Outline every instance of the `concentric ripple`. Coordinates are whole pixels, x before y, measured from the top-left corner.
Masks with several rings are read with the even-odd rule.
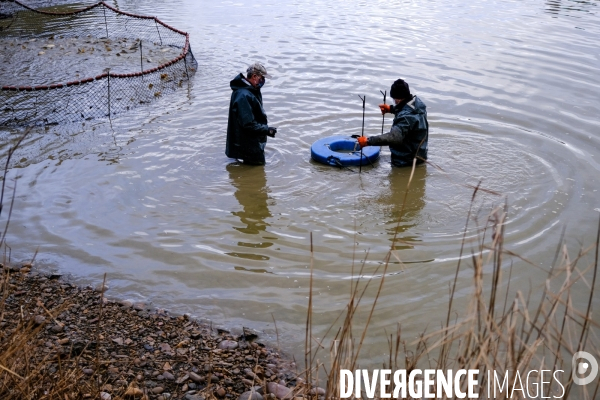
[[[564,225],[574,252],[593,239],[600,208],[600,145],[597,95],[600,91],[600,63],[597,44],[600,28],[596,2],[578,2],[562,8],[558,2],[403,3],[401,13],[391,3],[331,2],[214,3],[186,1],[119,2],[123,10],[156,16],[188,32],[199,66],[197,75],[180,99],[161,103],[147,113],[141,112],[67,136],[58,130],[34,131],[9,178],[18,176],[18,193],[9,237],[13,250],[26,258],[39,246],[38,263],[68,272],[86,282],[108,274],[114,296],[146,299],[169,309],[211,319],[228,327],[250,326],[274,335],[273,317],[277,320],[280,341],[301,355],[311,262],[310,239],[313,243],[315,335],[320,336],[345,307],[350,287],[364,261],[363,275],[381,277],[381,266],[396,234],[398,239],[365,351],[376,363],[387,350],[386,334],[400,321],[408,338],[445,319],[449,283],[453,278],[464,234],[467,238],[464,257],[469,258],[492,210],[507,207],[506,247],[516,254],[512,276],[515,290],[541,286]],[[361,169],[341,170],[310,161],[310,146],[315,140],[332,135],[362,133],[362,96],[366,96],[365,135],[382,133],[382,117],[377,106],[396,78],[403,77],[428,107],[430,127],[430,164],[418,167],[409,187],[410,170],[390,168],[390,151],[384,147],[379,163]],[[264,86],[263,95],[269,122],[280,130],[267,146],[267,166],[256,168],[238,164],[224,155],[230,80],[251,62],[262,61],[274,78]],[[458,299],[468,296],[471,273],[466,267],[460,281]],[[375,292],[368,292],[364,301],[373,300]],[[481,188],[472,202],[474,187]],[[472,218],[464,229],[470,208]],[[384,130],[392,123],[387,115]]]

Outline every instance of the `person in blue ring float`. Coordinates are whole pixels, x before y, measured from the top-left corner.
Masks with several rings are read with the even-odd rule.
[[[232,93],[230,102],[225,153],[228,157],[243,160],[244,164],[259,165],[265,165],[264,151],[268,136],[274,138],[278,128],[268,126],[267,116],[263,107],[262,95],[260,90],[265,82],[265,78],[271,78],[262,64],[254,63],[247,68],[245,78],[241,72],[230,83]]]
[[[389,133],[368,137],[359,137],[358,142],[361,148],[368,146],[389,146],[391,153],[391,163],[397,167],[411,166],[416,156],[417,164],[423,163],[427,158],[428,142],[428,126],[426,106],[417,96],[410,93],[409,85],[403,79],[398,79],[391,85],[390,96],[394,99],[395,105],[379,104],[382,114],[389,113],[394,114],[393,124]]]

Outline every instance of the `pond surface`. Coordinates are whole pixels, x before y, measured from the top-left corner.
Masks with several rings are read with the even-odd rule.
[[[311,232],[314,249],[314,336],[320,337],[346,305],[352,281],[364,259],[364,275],[378,274],[397,230],[397,257],[392,257],[364,355],[375,362],[385,358],[388,335],[400,321],[407,339],[439,325],[446,315],[449,283],[453,280],[473,191],[478,182],[492,192],[480,192],[473,203],[480,227],[493,207],[507,205],[506,248],[529,261],[513,258],[512,289],[541,289],[564,226],[569,250],[573,253],[594,242],[600,215],[600,46],[599,1],[459,1],[455,2],[275,1],[270,2],[169,0],[113,2],[123,11],[155,16],[190,35],[192,49],[200,66],[190,85],[128,115],[67,128],[35,129],[17,154],[8,179],[19,178],[8,238],[13,260],[30,260],[37,248],[36,265],[72,275],[78,282],[98,284],[106,272],[111,296],[141,301],[213,321],[227,328],[251,327],[264,332],[271,343],[276,341],[275,319],[281,345],[302,360],[309,280]],[[401,76],[429,108],[431,165],[418,167],[406,195],[410,169],[391,168],[389,150],[384,147],[378,164],[349,172],[310,161],[310,145],[321,137],[361,134],[362,102],[358,96],[366,96],[365,135],[381,134],[382,117],[377,106],[393,81]],[[268,139],[265,168],[238,165],[224,155],[231,78],[257,60],[273,75],[262,90],[269,123],[278,127],[277,139]],[[458,299],[470,295],[471,269],[463,269]],[[477,239],[476,221],[470,221],[465,266]],[[16,130],[2,130],[3,153]],[[366,305],[376,296],[373,289],[364,298]],[[384,119],[387,132],[392,119]]]

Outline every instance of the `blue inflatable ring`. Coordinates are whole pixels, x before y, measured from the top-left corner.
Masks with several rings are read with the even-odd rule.
[[[356,139],[344,136],[333,136],[317,140],[311,147],[311,157],[316,161],[325,164],[335,166],[348,166],[369,165],[378,160],[380,151],[380,146],[368,146],[363,149],[361,163],[361,152]]]

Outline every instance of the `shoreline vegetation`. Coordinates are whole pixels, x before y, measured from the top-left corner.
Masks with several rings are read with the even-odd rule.
[[[243,400],[326,400],[339,398],[341,391],[340,370],[354,371],[370,363],[361,354],[385,279],[389,262],[402,262],[397,233],[381,266],[368,278],[364,278],[365,258],[360,266],[351,265],[353,277],[348,303],[323,337],[316,339],[312,333],[313,277],[312,234],[310,251],[311,269],[307,308],[304,365],[300,366],[261,343],[256,332],[245,330],[238,336],[222,330],[217,331],[186,316],[172,316],[166,311],[124,301],[109,301],[104,297],[105,288],[77,287],[55,275],[43,275],[33,269],[33,262],[15,266],[10,264],[10,250],[5,241],[15,197],[16,181],[12,181],[12,197],[0,243],[4,256],[0,270],[0,398],[4,400],[45,399],[69,400],[80,399],[120,400],[128,399]],[[575,353],[585,351],[600,359],[599,325],[592,316],[599,260],[600,228],[593,244],[583,244],[574,257],[567,250],[564,231],[557,246],[553,263],[539,292],[523,292],[511,288],[511,278],[514,265],[534,267],[533,263],[510,251],[504,241],[507,205],[495,207],[483,221],[472,215],[472,208],[478,192],[486,190],[477,185],[474,189],[461,243],[457,245],[458,262],[449,291],[447,318],[443,321],[430,321],[437,330],[422,333],[415,341],[402,339],[402,315],[390,323],[396,331],[386,336],[388,342],[387,359],[381,367],[392,370],[478,370],[479,398],[487,398],[484,389],[490,384],[487,372],[500,371],[507,376],[508,387],[492,398],[499,399],[530,398],[596,399],[600,394],[600,378],[586,386],[574,385],[571,360]],[[539,370],[564,370],[562,382],[540,388],[540,374],[523,384],[522,377]],[[26,135],[27,131],[8,152],[0,199],[0,217],[4,200],[10,158]],[[472,293],[465,298],[454,298],[459,289],[464,292],[468,274]],[[365,293],[375,290],[371,304],[364,304]],[[525,396],[535,388],[537,397]],[[406,188],[408,193],[416,162]],[[463,393],[468,382],[461,382]]]
[[[5,264],[0,273],[0,399],[116,399],[129,398],[152,399],[227,399],[260,400],[267,390],[284,398],[297,383],[293,362],[283,359],[278,352],[261,343],[256,332],[244,328],[242,335],[233,335],[224,330],[214,330],[210,325],[191,319],[186,315],[174,316],[162,309],[153,309],[142,303],[107,300],[103,288],[79,287],[63,280],[59,275],[43,275],[32,269],[30,264],[13,268]]]
[[[402,326],[399,320],[394,333],[387,335],[389,359],[378,368],[392,371],[405,370],[407,375],[418,369],[422,386],[424,369],[445,371],[478,370],[476,397],[486,399],[570,398],[579,400],[598,399],[600,395],[600,378],[585,386],[575,385],[573,376],[583,377],[577,372],[575,354],[583,350],[600,359],[600,325],[593,319],[592,312],[600,255],[600,220],[594,243],[583,246],[573,258],[567,250],[564,230],[556,249],[554,260],[545,280],[537,283],[538,293],[531,285],[528,292],[511,289],[511,276],[515,264],[539,267],[507,249],[504,240],[508,204],[493,209],[483,221],[471,215],[474,201],[481,188],[478,184],[474,189],[461,243],[454,279],[450,286],[446,321],[430,321],[438,330],[421,332],[418,339],[407,341],[402,338]],[[403,263],[395,248],[398,243],[396,234],[380,271],[375,271],[370,279],[353,285],[346,309],[340,316],[336,334],[330,342],[330,365],[316,365],[313,353],[325,348],[319,345],[308,348],[307,365],[327,369],[327,398],[339,398],[341,393],[348,393],[348,380],[342,379],[341,369],[353,373],[362,368],[361,349],[367,335],[368,327],[383,286],[389,262],[393,259]],[[438,381],[434,381],[429,392],[438,395],[424,397],[450,399],[465,398],[455,390],[446,393]],[[461,269],[472,273],[471,294],[465,299],[455,299],[458,288],[465,289]],[[376,282],[377,286],[373,304],[360,305],[368,286]],[[384,398],[380,380],[369,383],[376,388],[367,398]],[[542,371],[558,371],[562,371],[560,378],[550,382]],[[356,321],[359,307],[368,309],[367,321]],[[470,223],[476,224],[476,237],[466,240]],[[467,393],[468,380],[463,378],[460,382],[459,392]],[[588,299],[576,306],[572,294]],[[400,398],[421,399],[425,392],[418,393]],[[306,337],[310,337],[310,322],[311,293]],[[386,392],[390,395],[395,382],[387,383]],[[363,381],[361,393],[363,398],[367,384]],[[350,399],[358,398],[357,393],[350,393]],[[363,276],[362,266],[358,275]],[[500,381],[495,381],[498,372]]]

